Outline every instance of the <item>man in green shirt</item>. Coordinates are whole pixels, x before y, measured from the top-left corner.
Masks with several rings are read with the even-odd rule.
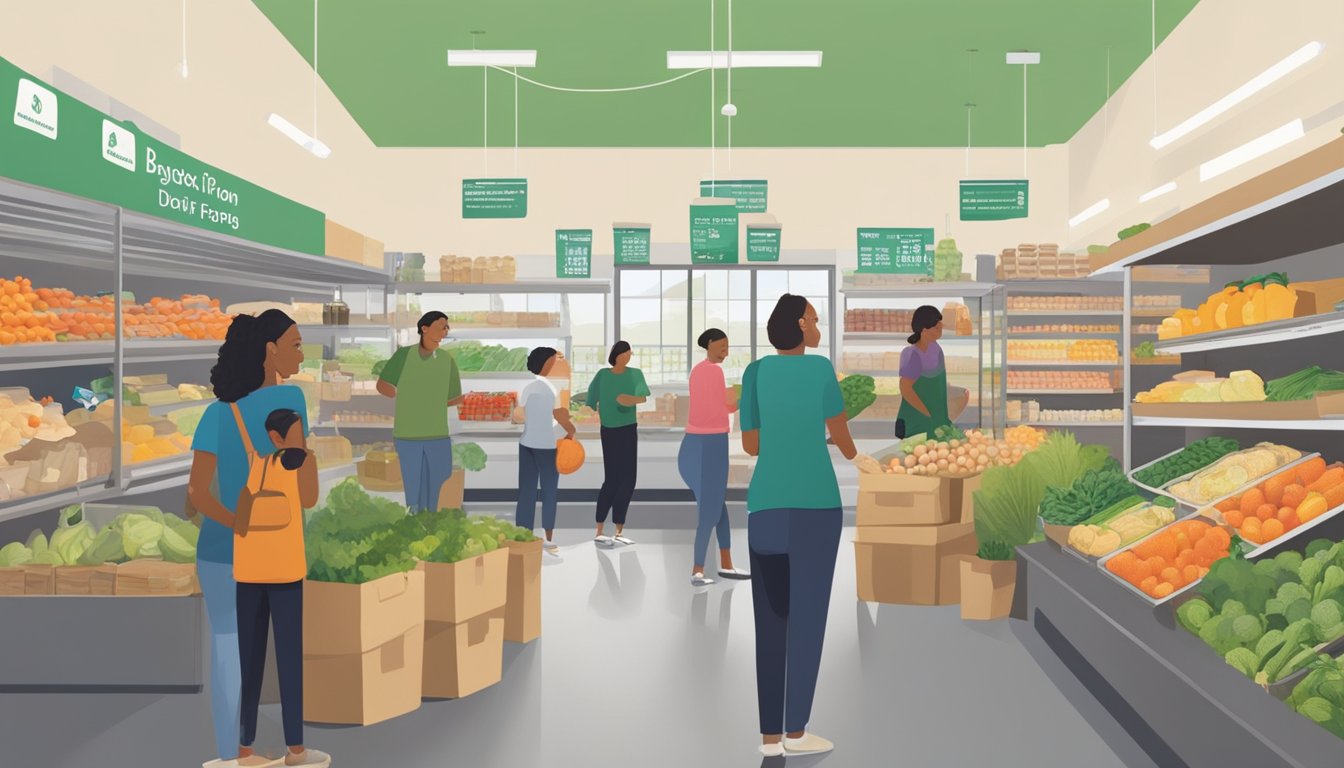
[[[384,367],[377,384],[378,393],[396,400],[393,435],[400,464],[407,506],[413,512],[436,509],[441,487],[451,477],[453,469],[452,445],[448,424],[448,409],[461,403],[463,398],[459,370],[452,356],[439,348],[449,329],[446,314],[434,311],[424,315],[417,324],[420,341],[416,346],[399,348]]]

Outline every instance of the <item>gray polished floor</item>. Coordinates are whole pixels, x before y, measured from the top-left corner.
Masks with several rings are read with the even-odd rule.
[[[544,638],[526,647],[507,646],[504,682],[464,700],[430,702],[406,717],[364,728],[308,727],[309,744],[331,752],[339,768],[397,768],[567,766],[636,766],[651,768],[783,765],[783,760],[763,761],[757,750],[751,584],[717,585],[696,592],[688,583],[691,531],[635,531],[638,546],[614,552],[597,551],[581,531],[562,531],[563,557],[544,569]],[[788,759],[794,766],[1057,766],[1061,768],[1147,765],[1146,760],[1100,719],[1095,729],[1069,701],[1017,639],[1009,622],[962,623],[956,608],[870,606],[855,600],[852,531],[846,531],[837,568],[824,661],[811,728],[838,744],[831,756]],[[190,768],[213,756],[207,695],[0,695],[0,768]],[[261,745],[275,747],[280,742],[279,707],[267,706],[263,709]],[[734,538],[745,567],[745,531]],[[96,628],[90,628],[90,653],[97,653]]]

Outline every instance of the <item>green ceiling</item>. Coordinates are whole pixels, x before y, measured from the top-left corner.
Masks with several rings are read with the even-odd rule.
[[[1003,63],[1006,50],[1040,50],[1043,63],[1028,70],[1028,142],[1034,146],[1066,142],[1105,102],[1108,49],[1113,90],[1149,55],[1151,3],[1131,0],[736,0],[733,8],[736,50],[823,50],[820,70],[734,70],[734,146],[966,146],[966,101],[974,102],[973,146],[1020,146],[1022,142],[1022,68]],[[320,4],[319,66],[322,77],[377,146],[481,146],[483,74],[479,68],[447,68],[446,49],[471,47],[471,30],[485,30],[478,48],[538,50],[538,67],[522,73],[540,82],[564,87],[609,88],[657,82],[678,74],[666,70],[665,51],[709,49],[709,0],[622,0],[326,0]],[[709,72],[657,88],[618,94],[561,93],[520,84],[519,139],[523,146],[709,146],[710,138]],[[313,4],[304,0],[253,0],[298,51],[311,62]],[[512,146],[514,139],[513,80],[507,72],[489,71],[489,145]],[[1158,43],[1185,17],[1198,0],[1158,1]],[[717,0],[716,48],[726,48],[728,0]],[[303,125],[309,101],[297,93],[292,104],[273,107]],[[727,118],[717,117],[719,145],[727,141]],[[720,105],[727,73],[719,71]]]

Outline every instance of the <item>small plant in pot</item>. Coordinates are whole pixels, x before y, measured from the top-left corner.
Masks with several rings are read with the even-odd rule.
[[[438,503],[438,509],[463,509],[466,473],[484,471],[487,461],[487,454],[478,444],[466,442],[453,444],[453,474],[441,488]]]
[[[1011,611],[1016,580],[1017,567],[1014,548],[1002,541],[995,540],[982,542],[976,556],[965,558],[961,565],[961,617],[967,620],[992,620],[1006,618]]]

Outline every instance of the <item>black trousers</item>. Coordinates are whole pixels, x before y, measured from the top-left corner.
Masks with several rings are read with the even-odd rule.
[[[279,584],[237,583],[238,631],[241,673],[241,741],[243,746],[252,746],[256,738],[258,715],[268,639],[268,621],[273,627],[275,636],[277,672],[281,697],[283,730],[287,747],[303,745],[303,581]]]
[[[600,431],[605,475],[599,494],[596,510],[596,523],[605,523],[610,511],[616,526],[624,526],[637,479],[638,445],[637,425],[628,425],[621,427],[610,428],[603,426]]]

